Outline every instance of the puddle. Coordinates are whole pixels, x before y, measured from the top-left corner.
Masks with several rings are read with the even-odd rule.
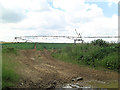
[[[113,87],[112,84],[107,83],[102,81],[92,80],[90,81],[86,81],[74,83],[67,84],[62,86],[62,88],[72,88],[74,90],[118,90],[118,88],[117,87]],[[115,84],[116,84],[116,83],[115,82]],[[114,86],[115,86],[115,85],[114,84]]]
[[[92,88],[90,87],[85,86],[85,87],[78,85],[78,83],[74,84],[67,84],[62,87],[64,88]],[[83,90],[84,90],[85,89],[83,89]]]
[[[64,88],[80,88],[80,86],[73,84],[66,84],[66,85],[62,87]]]
[[[64,90],[69,90],[67,89],[76,90],[118,90],[118,88],[92,88],[88,86],[89,87],[84,86],[86,87],[82,87],[76,84],[67,84],[62,87],[63,89]]]

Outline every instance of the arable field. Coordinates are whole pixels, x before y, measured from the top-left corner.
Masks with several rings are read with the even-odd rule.
[[[10,48],[23,49],[34,49],[35,45],[37,50],[50,49],[59,49],[65,47],[69,45],[73,45],[72,44],[62,43],[6,43],[1,45],[3,46],[1,47],[5,48],[9,48],[10,46]]]
[[[118,45],[116,44],[107,44],[101,41],[98,41],[102,43],[96,43],[96,41],[95,41],[90,44],[86,43],[82,44],[67,44],[61,43],[63,44],[47,43],[15,43],[3,44],[3,66],[2,68],[3,88],[9,88],[13,87],[18,88],[49,88],[47,89],[54,88],[83,88],[87,87],[92,88],[113,88],[117,90],[118,86],[118,56]]]
[[[61,43],[38,43],[36,44],[37,50],[41,50],[46,49],[48,50],[53,49],[60,49],[70,45],[74,45],[73,44]]]
[[[34,49],[34,45],[36,44],[33,43],[6,43],[2,44],[2,47],[5,48],[10,48],[23,49]]]

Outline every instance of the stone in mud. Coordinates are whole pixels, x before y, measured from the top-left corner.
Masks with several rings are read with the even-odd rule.
[[[55,88],[55,85],[51,85],[47,87],[47,89],[51,89]]]
[[[80,86],[76,85],[71,85],[73,89],[74,88],[80,88]]]
[[[55,79],[47,88],[47,89],[51,89],[55,88],[57,83]]]
[[[53,85],[56,85],[57,84],[56,79],[53,83]]]
[[[34,83],[31,81],[30,80],[29,85],[32,85]]]
[[[21,82],[20,85],[21,87],[23,84],[23,82]]]
[[[35,60],[35,58],[31,58],[31,60]]]
[[[75,79],[72,79],[72,81],[75,81]]]
[[[76,77],[76,81],[79,81],[84,79],[82,77],[78,77],[77,79]]]
[[[61,88],[72,88],[71,84],[66,84],[66,85]]]

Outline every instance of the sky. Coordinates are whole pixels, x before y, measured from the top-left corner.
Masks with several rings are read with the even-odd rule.
[[[77,36],[76,32],[75,34],[75,30],[76,28],[77,32],[82,33],[82,36],[102,36],[106,35],[107,36],[111,36],[118,35],[118,0],[0,0],[0,41],[13,41],[14,37],[25,36],[35,36],[39,35],[46,36]],[[73,42],[73,40],[71,40],[63,38],[59,38],[53,39],[54,38],[45,39],[47,38],[42,39],[38,38],[34,38],[33,41],[46,42],[64,42],[62,43],[69,42]],[[116,41],[116,39],[106,39],[109,41]],[[85,39],[85,41],[89,41],[92,39]]]

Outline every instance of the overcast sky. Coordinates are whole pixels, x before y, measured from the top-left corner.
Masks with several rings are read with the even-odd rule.
[[[24,36],[47,35],[74,36],[76,36],[75,29],[76,28],[78,32],[82,33],[82,36],[94,36],[113,35],[118,35],[118,0],[93,0],[95,1],[89,0],[0,0],[0,41],[13,41],[14,37],[18,36]],[[60,39],[58,42],[63,40],[64,39]],[[63,42],[66,42],[65,38]]]

